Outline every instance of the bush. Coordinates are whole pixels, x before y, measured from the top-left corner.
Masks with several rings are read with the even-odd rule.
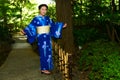
[[[88,28],[84,27],[86,28],[76,29],[74,31],[74,35],[76,44],[81,46],[90,41],[94,41],[97,37],[98,36],[98,32],[97,29],[93,28]]]
[[[97,41],[89,43],[87,46],[87,48],[83,50],[81,50],[81,56],[79,60],[79,69],[85,71],[90,71],[89,75],[89,79],[92,80],[119,80],[120,78],[120,66],[119,68],[120,64],[119,65],[120,61],[120,47],[117,43],[103,40],[97,40]]]

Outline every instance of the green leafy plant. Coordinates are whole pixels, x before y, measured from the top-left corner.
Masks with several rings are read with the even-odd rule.
[[[77,44],[78,45],[83,45],[87,42],[90,41],[94,41],[96,39],[98,32],[95,28],[80,28],[82,29],[77,30],[79,29],[75,29],[74,32],[75,41]]]
[[[119,80],[120,78],[120,66],[119,68],[120,64],[119,65],[120,61],[120,47],[117,43],[104,40],[97,40],[97,41],[89,43],[87,46],[87,48],[81,51],[81,56],[79,60],[79,69],[83,71],[87,71],[91,72],[89,74],[89,79],[92,80]]]

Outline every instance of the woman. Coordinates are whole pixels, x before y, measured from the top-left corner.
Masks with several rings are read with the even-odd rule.
[[[30,43],[33,43],[36,39],[37,37],[38,46],[39,50],[40,58],[41,73],[48,74],[52,73],[50,72],[53,68],[52,52],[52,48],[51,43],[52,45],[51,38],[51,37],[60,38],[61,38],[61,34],[62,28],[64,28],[68,25],[66,24],[63,25],[63,23],[57,22],[55,23],[47,16],[46,15],[48,7],[46,4],[42,4],[38,7],[40,14],[38,16],[34,17],[30,24],[23,30],[23,33],[27,35],[28,39],[29,44]]]

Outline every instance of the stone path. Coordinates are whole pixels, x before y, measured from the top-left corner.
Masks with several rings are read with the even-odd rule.
[[[13,50],[10,53],[7,59],[4,64],[0,67],[0,80],[54,80],[54,79],[53,75],[45,75],[40,73],[39,68],[40,67],[39,64],[40,64],[39,61],[39,56],[35,53],[33,51],[30,45],[24,41],[21,40],[23,39],[19,37],[19,39],[22,39],[20,40],[16,40],[16,42],[13,46]]]

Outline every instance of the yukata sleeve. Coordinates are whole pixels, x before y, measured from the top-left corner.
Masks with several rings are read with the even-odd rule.
[[[50,19],[50,27],[51,25],[50,29],[50,33],[52,37],[57,38],[62,38],[62,31],[64,23],[60,22],[54,22],[54,21]]]
[[[36,31],[36,23],[35,25],[36,19],[34,18],[29,25],[25,28],[24,29],[25,34],[26,32],[27,38],[28,43],[33,44],[31,43],[35,42],[36,38],[36,34],[37,36]]]

